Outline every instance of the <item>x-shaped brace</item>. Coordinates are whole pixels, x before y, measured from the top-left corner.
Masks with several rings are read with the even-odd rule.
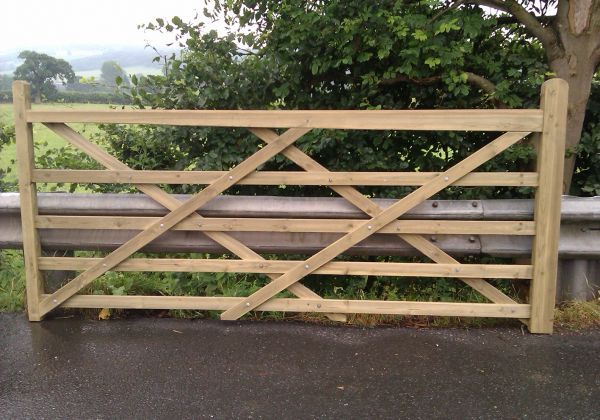
[[[440,264],[459,264],[461,263],[419,234],[398,234],[400,238],[418,250],[433,261]],[[378,205],[351,186],[331,186],[330,188],[341,196],[345,198],[352,204],[372,217],[380,214],[382,210]],[[518,303],[483,279],[471,278],[460,279],[494,303],[512,304]],[[281,153],[290,160],[308,172],[330,172],[329,170],[307,155],[295,146],[290,146]],[[249,130],[267,143],[274,141],[278,136],[274,131],[268,129],[258,128],[254,128]]]
[[[364,240],[414,207],[458,180],[475,169],[482,164],[500,153],[526,136],[530,132],[512,132],[504,134],[452,167],[426,183],[391,206],[377,214],[314,255],[306,260],[297,264],[280,277],[222,313],[220,319],[229,320],[234,320],[268,300],[289,286],[293,284],[353,246]],[[266,146],[271,146],[274,142]]]
[[[285,132],[273,142],[255,153],[240,164],[207,186],[200,192],[183,203],[165,193],[156,186],[137,185],[139,189],[167,207],[171,212],[129,240],[99,262],[41,301],[40,306],[41,313],[46,313],[58,306],[94,280],[170,229],[174,225],[189,216],[202,218],[195,213],[197,209],[224,191],[290,145],[311,129],[293,128]],[[88,141],[76,132],[63,124],[45,124],[50,128],[105,166],[114,169],[129,169],[127,166]],[[221,232],[206,232],[207,235],[229,249],[235,249],[235,253],[244,258],[260,259],[261,257],[232,237]],[[301,287],[293,287],[289,290],[301,298],[322,298],[304,286],[297,284]],[[330,314],[330,318],[342,321],[346,319],[343,314]]]

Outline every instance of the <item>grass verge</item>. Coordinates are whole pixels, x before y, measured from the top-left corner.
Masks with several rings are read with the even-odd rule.
[[[585,302],[579,301],[573,301],[564,303],[555,310],[555,325],[561,327],[572,330],[579,330],[593,328],[600,328],[600,296],[597,299]]]

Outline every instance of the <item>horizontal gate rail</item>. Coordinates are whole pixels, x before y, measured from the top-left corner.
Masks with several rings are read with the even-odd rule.
[[[239,185],[293,185],[372,186],[420,186],[438,176],[438,172],[417,172],[413,173],[399,172],[345,172],[311,173],[296,171],[282,171],[278,172],[263,171],[250,174],[238,182]],[[168,184],[209,184],[213,182],[226,172],[220,171],[151,171],[141,170],[119,171],[93,170],[48,170],[34,169],[32,177],[35,182],[50,182],[107,183],[145,183]],[[534,187],[538,185],[537,173],[533,172],[474,172],[466,175],[452,184],[454,186],[504,186],[521,187],[527,186]]]
[[[107,123],[130,124],[154,124],[188,126],[230,127],[330,129],[375,130],[502,131],[541,132],[543,124],[543,111],[534,109],[512,110],[496,110],[364,110],[356,111],[324,110],[320,111],[290,110],[273,111],[201,110],[105,110],[83,111],[72,110],[58,111],[28,111],[26,118],[28,123]]]
[[[31,110],[28,84],[16,81],[13,88],[18,152],[23,247],[25,252],[29,319],[38,320],[57,307],[181,308],[223,310],[222,319],[236,319],[251,310],[322,312],[333,320],[344,321],[346,313],[370,313],[504,317],[522,319],[532,332],[551,333],[560,217],[561,159],[564,144],[566,83],[556,78],[543,84],[541,109],[525,110],[305,111],[187,111],[171,110],[45,111]],[[293,145],[297,139],[314,128],[354,130],[447,130],[503,132],[493,141],[449,169],[436,173],[368,172],[331,172]],[[246,128],[266,144],[230,171],[134,171],[65,124],[87,123],[155,124]],[[77,293],[107,271],[158,271],[263,273],[272,280],[249,297],[86,296]],[[326,185],[360,211],[357,218],[327,218],[304,213],[297,217],[206,217],[197,212],[235,184],[258,185]],[[462,303],[379,301],[356,301],[324,299],[299,282],[309,274],[444,277],[461,279],[492,303]],[[505,186],[537,188],[534,220],[423,220],[409,217],[413,208],[448,186]],[[81,215],[43,214],[38,210],[36,182],[129,183],[166,209],[159,214],[145,216],[105,214]],[[533,243],[532,265],[463,264],[441,249],[431,235],[472,235],[529,238]],[[129,234],[104,258],[41,257],[40,233],[67,231],[82,232],[112,231]],[[34,168],[32,123],[42,123],[107,169],[98,171]],[[137,258],[134,254],[164,236],[177,234],[202,235],[240,259],[199,259]],[[307,260],[267,260],[240,239],[244,235],[335,235]],[[380,236],[410,246],[433,262],[429,263],[356,262],[337,260],[341,255]],[[534,172],[496,173],[474,172],[479,166],[534,132],[541,133],[538,142],[538,169]],[[353,188],[360,185],[417,186],[415,191],[384,207]],[[500,278],[530,282],[531,293],[528,304],[515,302],[486,280]],[[53,294],[45,294],[41,270],[72,270],[80,273]],[[154,184],[189,184],[206,185],[198,194],[182,199],[165,192]],[[302,171],[257,171],[258,167],[279,153],[298,165]],[[275,295],[286,288],[297,297],[293,299],[279,299]],[[272,128],[288,129],[279,135]]]
[[[276,298],[267,301],[256,309],[262,311],[301,312],[310,312],[325,313],[334,312],[346,314],[359,313],[409,315],[458,316],[477,317],[529,318],[531,313],[531,306],[527,304],[498,304],[389,301],[350,300],[328,299],[321,300]],[[226,310],[236,304],[242,302],[244,298],[236,297],[148,296],[116,296],[94,295],[75,295],[61,306],[67,308],[108,308],[163,309],[216,310]],[[45,299],[51,295],[44,295]]]
[[[532,279],[532,266],[528,265],[466,264],[448,264],[373,262],[340,262],[332,261],[315,270],[314,274],[345,275],[409,276],[416,277],[486,278]],[[255,260],[201,259],[131,258],[114,267],[112,271],[159,271],[182,272],[227,272],[250,273],[284,273],[294,266],[298,261],[275,260],[273,261]],[[40,257],[38,261],[42,270],[69,270],[84,271],[102,260],[101,258],[67,257]]]
[[[267,218],[206,218],[199,222],[183,221],[173,226],[172,230],[195,231],[265,232],[329,232],[346,233],[358,227],[365,220],[359,219],[289,219]],[[535,234],[535,223],[531,221],[445,221],[413,220],[397,220],[380,229],[378,233],[396,234],[401,233],[428,234],[455,234],[502,235],[525,235],[530,236]],[[115,229],[144,230],[160,219],[156,217],[79,216],[37,216],[35,220],[35,226],[39,229]]]

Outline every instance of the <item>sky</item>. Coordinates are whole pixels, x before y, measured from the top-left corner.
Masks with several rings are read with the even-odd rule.
[[[85,45],[124,46],[137,46],[144,47],[148,41],[154,45],[172,41],[171,37],[137,29],[137,24],[146,23],[158,17],[169,18],[176,15],[184,20],[190,20],[198,12],[201,17],[204,4],[204,0],[116,0],[86,1],[76,0],[0,0],[0,14],[2,21],[0,28],[0,54],[16,50],[49,48],[55,50],[62,46]]]

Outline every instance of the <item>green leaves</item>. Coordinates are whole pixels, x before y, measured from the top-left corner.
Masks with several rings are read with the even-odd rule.
[[[227,0],[206,13],[213,18],[222,18],[232,25],[228,34],[221,36],[213,31],[207,32],[202,22],[183,22],[179,17],[152,23],[157,30],[164,30],[168,24],[173,26],[173,35],[184,49],[179,57],[156,57],[157,61],[165,63],[164,75],[131,78],[131,94],[136,107],[175,109],[378,109],[528,107],[538,107],[539,88],[548,71],[541,47],[518,28],[509,33],[498,30],[497,18],[486,14],[479,7],[467,5],[440,13],[442,5],[438,2],[390,2],[377,6],[358,0],[333,0],[325,2]],[[304,136],[298,144],[331,170],[389,170],[412,169],[436,171],[467,155],[493,136],[473,133],[435,133],[375,132],[351,133],[322,131]],[[110,141],[125,159],[150,169],[177,167],[217,170],[230,168],[254,150],[259,143],[244,131],[210,129],[146,128],[108,128]],[[494,170],[527,167],[530,154],[520,150],[517,154],[503,155],[488,167]],[[513,193],[506,190],[453,189],[447,196],[508,196]],[[467,79],[467,71],[491,81],[494,91],[485,90]],[[283,158],[274,158],[265,168],[293,170],[297,169]],[[280,188],[239,188],[231,192],[281,194]],[[376,196],[398,195],[398,189],[366,189]],[[321,190],[307,188],[303,194],[327,193]],[[285,193],[293,193],[294,188],[287,188]]]
[[[434,68],[441,63],[441,59],[440,58],[430,57],[423,62],[431,68],[433,69]]]
[[[446,33],[453,31],[456,31],[461,29],[461,27],[457,24],[459,20],[458,18],[454,18],[444,22],[440,22],[437,28],[434,33],[436,35]]]
[[[0,154],[3,148],[9,144],[14,143],[15,139],[15,133],[14,126],[0,124]],[[3,176],[11,171],[11,167],[6,168],[0,168],[0,191],[10,191],[15,189],[17,187],[11,182],[6,182]]]
[[[428,38],[428,36],[426,32],[421,29],[416,29],[412,34],[413,38],[418,41],[426,41]]]

